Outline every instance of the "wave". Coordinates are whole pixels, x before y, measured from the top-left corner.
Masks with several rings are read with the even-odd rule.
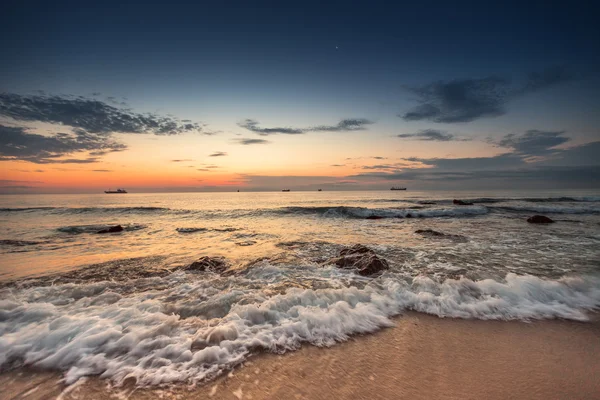
[[[43,242],[36,241],[22,240],[6,239],[4,240],[0,240],[0,245],[9,246],[16,246],[18,247],[36,245],[40,244]]]
[[[488,212],[487,207],[477,206],[466,206],[446,208],[415,209],[413,208],[378,208],[356,207],[341,206],[331,207],[284,207],[273,211],[280,214],[314,214],[326,217],[367,218],[406,218],[451,217],[456,217],[474,215],[482,215]]]
[[[43,211],[48,211],[59,214],[75,214],[98,213],[146,213],[171,211],[171,209],[163,207],[155,207],[138,206],[134,207],[38,207],[16,208],[0,208],[0,212],[20,212]]]
[[[86,225],[68,226],[60,227],[56,229],[58,232],[77,235],[76,234],[96,233],[99,231],[107,229],[116,225],[116,224],[100,224],[98,225]],[[134,231],[146,228],[147,226],[143,224],[134,224],[122,224],[123,230],[126,231]]]
[[[305,289],[291,288],[282,294],[270,296],[256,287],[262,275],[272,280],[278,270],[287,280],[289,275],[275,266],[267,265],[250,270],[253,280],[230,276],[226,285],[217,279],[189,280],[184,272],[179,272],[160,278],[144,279],[145,292],[129,295],[121,294],[124,285],[136,285],[135,281],[120,281],[57,285],[24,289],[0,297],[0,370],[21,365],[65,371],[68,385],[87,375],[99,375],[119,385],[129,378],[135,379],[140,387],[178,382],[193,383],[209,379],[245,360],[250,353],[261,350],[281,352],[297,349],[303,342],[325,347],[346,340],[352,335],[368,333],[394,324],[390,318],[409,309],[442,317],[493,320],[522,320],[560,318],[581,321],[589,319],[585,312],[600,308],[600,279],[596,277],[566,277],[556,280],[509,274],[501,281],[491,280],[448,279],[440,283],[422,275],[406,280],[389,274],[363,287],[341,287],[322,289]]]
[[[190,233],[203,232],[208,230],[208,228],[194,227],[188,227],[186,228],[176,228],[176,231],[180,233]]]
[[[581,205],[566,206],[564,205],[546,205],[515,203],[517,204],[512,204],[493,205],[486,206],[492,210],[499,210],[519,212],[543,213],[558,214],[596,214],[600,213],[600,205],[593,206]]]

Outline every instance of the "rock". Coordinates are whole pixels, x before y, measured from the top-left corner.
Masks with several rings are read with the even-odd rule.
[[[227,262],[223,258],[217,257],[212,257],[204,256],[202,257],[185,268],[187,270],[209,272],[213,272],[220,273],[224,271],[228,268]]]
[[[424,236],[432,236],[441,237],[446,236],[446,234],[430,229],[426,229],[422,230],[416,230],[415,233],[420,234]]]
[[[125,229],[120,225],[115,225],[117,226],[110,227],[106,229],[101,230],[97,232],[98,234],[111,233],[121,232]]]
[[[419,204],[426,205],[435,205],[438,203],[434,202],[426,201],[423,201],[419,202]]]
[[[548,223],[554,223],[555,221],[545,216],[539,215],[535,215],[533,216],[528,218],[527,221],[529,223],[543,223],[541,224]]]
[[[386,260],[377,256],[374,251],[367,247],[360,244],[341,250],[338,257],[329,260],[328,264],[334,264],[340,268],[347,269],[355,269],[361,275],[368,276],[389,269],[389,266]]]
[[[374,251],[369,248],[365,246],[360,244],[355,244],[357,245],[343,249],[340,251],[339,256],[344,256],[358,254],[362,254],[371,253]]]
[[[383,217],[381,216],[369,216],[364,219],[371,220],[376,220],[383,219]]]
[[[421,230],[416,230],[415,233],[419,234],[425,237],[432,238],[447,239],[452,240],[456,242],[465,242],[468,240],[464,236],[458,235],[448,234],[430,229],[423,229]]]
[[[471,202],[467,202],[460,200],[454,199],[453,202],[453,204],[458,205],[473,205],[475,204]]]

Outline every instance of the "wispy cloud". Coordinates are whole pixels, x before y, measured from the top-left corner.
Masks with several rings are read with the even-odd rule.
[[[218,157],[227,156],[228,154],[226,152],[218,151],[216,152],[215,152],[209,155],[209,157]]]
[[[107,99],[109,103],[80,96],[51,96],[39,91],[37,95],[22,95],[7,93],[0,93],[0,117],[18,122],[38,122],[54,124],[68,131],[49,135],[33,133],[28,128],[0,125],[0,160],[19,160],[42,164],[57,163],[87,163],[98,162],[97,158],[107,154],[126,150],[127,146],[114,139],[114,134],[135,134],[174,135],[186,132],[202,132],[202,125],[187,120],[181,121],[174,117],[148,113],[138,113],[124,107],[114,99]],[[63,157],[87,152],[87,158],[77,158],[63,159]]]
[[[514,150],[518,154],[528,156],[542,156],[554,153],[561,150],[552,149],[555,147],[567,142],[571,139],[565,136],[564,137],[565,131],[552,131],[528,130],[522,135],[510,134],[503,137],[500,141],[492,142],[501,147],[510,148]]]
[[[551,68],[544,71],[530,74],[524,83],[515,86],[506,78],[495,76],[477,79],[468,79],[448,81],[437,81],[418,87],[407,87],[407,90],[416,96],[416,102],[421,103],[400,116],[407,121],[427,120],[439,123],[453,123],[468,122],[482,118],[505,115],[507,103],[516,98],[573,79],[572,75],[564,68]]]
[[[201,124],[190,122],[183,122],[171,116],[163,116],[151,113],[137,113],[132,110],[108,104],[97,99],[90,99],[80,96],[72,96],[22,95],[7,93],[0,93],[0,115],[12,118],[19,121],[34,121],[65,125],[70,127],[82,129],[90,133],[128,133],[166,135],[172,135],[192,131],[201,131]]]
[[[105,169],[94,169],[96,170],[92,170],[92,172],[103,172],[101,173],[109,172],[113,172],[113,170]]]
[[[266,136],[274,134],[286,134],[290,135],[303,134],[310,132],[338,132],[357,131],[366,129],[366,126],[374,123],[372,121],[362,118],[354,118],[350,119],[343,119],[335,125],[322,125],[304,128],[282,127],[278,127],[264,128],[259,126],[259,121],[252,119],[247,119],[237,125],[258,134],[262,136]]]
[[[127,149],[125,145],[118,143],[107,136],[92,135],[84,131],[78,130],[73,134],[60,133],[49,136],[31,133],[25,128],[0,125],[0,160],[21,160],[40,164],[61,163],[85,163],[96,162],[98,158],[92,157],[79,160],[69,159],[60,158],[74,153],[99,151],[106,152],[121,151]]]
[[[195,160],[192,159],[174,159],[169,161],[177,163],[184,162],[190,162]]]
[[[250,138],[237,138],[233,140],[233,142],[238,144],[245,145],[261,144],[265,144],[272,143],[269,141],[264,139]]]
[[[465,141],[470,139],[463,139],[456,136],[447,132],[433,129],[426,129],[415,133],[402,134],[398,134],[397,137],[402,138],[419,140],[424,141]]]

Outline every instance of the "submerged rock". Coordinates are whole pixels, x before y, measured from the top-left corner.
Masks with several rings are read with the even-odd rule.
[[[533,216],[528,218],[527,221],[529,223],[543,223],[541,224],[548,223],[552,223],[556,222],[548,217],[541,215],[535,215]]]
[[[460,200],[454,199],[453,202],[453,204],[458,205],[473,205],[475,204],[471,202],[467,202]]]
[[[376,220],[383,219],[383,217],[382,216],[378,216],[372,215],[373,216],[368,216],[364,219],[371,220]]]
[[[417,234],[419,234],[425,237],[430,238],[449,239],[458,242],[465,242],[468,240],[464,236],[458,235],[448,234],[430,229],[421,229],[414,232]]]
[[[442,237],[447,236],[447,235],[441,232],[436,231],[431,229],[424,229],[420,230],[417,230],[414,232],[423,236],[427,236]]]
[[[434,205],[438,204],[436,202],[428,201],[420,201],[419,204],[426,205]]]
[[[225,271],[228,267],[228,265],[224,258],[218,257],[212,257],[204,256],[202,257],[185,268],[185,270],[197,271],[210,272],[220,273]]]
[[[120,225],[115,225],[117,226],[113,226],[106,229],[103,229],[99,231],[97,231],[98,234],[111,233],[121,232],[125,229]]]
[[[389,269],[388,262],[384,259],[377,256],[373,250],[365,246],[359,244],[341,250],[338,257],[329,260],[327,263],[334,264],[340,268],[347,269],[355,269],[361,275],[367,276]]]

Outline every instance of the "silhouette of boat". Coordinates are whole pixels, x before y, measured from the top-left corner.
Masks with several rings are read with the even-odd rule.
[[[290,189],[283,189],[282,192],[290,192]]]
[[[124,194],[128,192],[124,189],[118,188],[120,189],[114,190],[114,191],[109,189],[109,190],[104,191],[104,193],[111,194]]]
[[[318,189],[319,192],[323,191],[321,190],[323,189]]]
[[[407,188],[403,187],[391,187],[390,190],[407,190]]]

